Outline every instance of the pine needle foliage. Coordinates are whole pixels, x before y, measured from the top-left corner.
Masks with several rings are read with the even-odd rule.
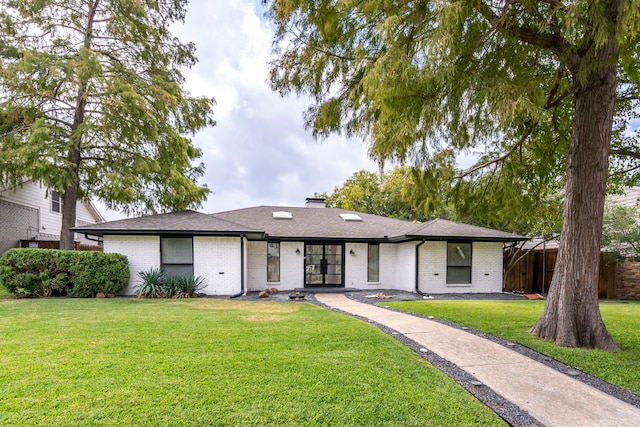
[[[110,208],[129,214],[137,214],[196,207],[207,197],[208,189],[196,183],[203,172],[203,165],[196,162],[202,151],[193,145],[190,137],[203,127],[215,125],[211,116],[214,99],[190,96],[185,89],[181,68],[194,66],[196,60],[194,43],[183,43],[170,33],[169,25],[184,22],[187,0],[178,0],[169,2],[104,0],[0,0],[0,185],[19,185],[25,177],[39,181],[65,197],[64,203],[75,206],[76,199],[100,198]],[[70,207],[63,215],[75,215]]]

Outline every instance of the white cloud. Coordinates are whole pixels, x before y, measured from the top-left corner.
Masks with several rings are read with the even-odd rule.
[[[184,72],[188,91],[195,96],[212,96],[218,101],[214,109],[215,127],[203,130],[195,136],[194,143],[204,151],[202,159],[206,168],[203,180],[213,192],[202,206],[204,212],[215,212],[265,204],[302,206],[305,198],[313,196],[314,192],[331,192],[335,186],[342,184],[354,172],[361,169],[377,170],[375,163],[368,159],[365,144],[335,136],[324,142],[315,141],[303,127],[302,114],[310,102],[294,97],[282,98],[267,86],[268,66],[271,56],[273,33],[264,15],[263,7],[243,0],[231,0],[220,2],[193,0],[190,4],[185,24],[173,27],[173,32],[183,42],[192,41],[196,44],[198,63],[192,68]],[[107,213],[107,219],[116,218],[115,214]]]

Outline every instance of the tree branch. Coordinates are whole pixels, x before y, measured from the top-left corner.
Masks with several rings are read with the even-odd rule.
[[[494,28],[501,33],[514,37],[523,42],[552,52],[560,58],[566,58],[568,67],[572,70],[576,69],[579,64],[580,59],[577,54],[571,52],[571,46],[562,35],[555,33],[543,33],[532,28],[517,25],[511,21],[507,22],[506,10],[509,3],[506,4],[502,15],[497,15],[488,4],[482,2],[478,2],[475,7],[482,17]],[[561,5],[559,1],[550,0],[545,3]]]
[[[640,159],[640,152],[634,151],[628,148],[622,148],[620,149],[613,149],[612,148],[611,153],[623,156],[631,157],[633,158]]]
[[[454,177],[454,179],[460,179],[465,177],[477,171],[493,164],[499,163],[503,161],[509,157],[524,144],[525,140],[529,137],[533,130],[534,125],[529,122],[525,133],[522,137],[508,152],[501,156],[479,165],[473,167],[462,174]]]

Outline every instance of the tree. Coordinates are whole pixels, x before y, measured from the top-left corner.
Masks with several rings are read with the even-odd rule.
[[[529,170],[539,181],[529,179],[530,189],[541,189],[545,182],[564,185],[562,234],[554,278],[543,314],[530,333],[565,346],[617,348],[604,326],[598,309],[597,288],[600,240],[612,134],[621,135],[627,121],[613,121],[615,108],[626,102],[626,112],[633,111],[638,99],[639,63],[640,4],[639,0],[569,1],[564,0],[404,2],[380,0],[272,0],[269,9],[277,28],[278,58],[272,63],[271,86],[283,95],[292,92],[310,94],[315,103],[305,113],[306,124],[319,138],[340,131],[370,140],[370,155],[378,160],[392,158],[410,161],[417,166],[428,165],[445,147],[457,153],[478,150],[489,156],[460,180],[493,174],[500,163],[516,171]],[[630,151],[637,152],[636,140]]]
[[[616,260],[623,260],[628,259],[636,261],[640,259],[640,207],[636,206],[627,206],[614,203],[605,206],[605,212],[603,221],[602,242],[602,246],[609,256]]]
[[[11,1],[0,0],[0,117],[9,121],[0,126],[0,179],[2,184],[17,185],[26,177],[40,181],[63,196],[61,248],[73,249],[73,233],[68,230],[76,224],[76,200],[96,197],[105,201],[108,207],[128,213],[144,213],[168,209],[183,209],[201,204],[210,190],[195,183],[203,171],[203,166],[191,164],[202,152],[193,146],[189,137],[203,127],[215,124],[211,118],[213,99],[191,97],[185,92],[180,67],[191,67],[196,61],[194,44],[184,44],[172,36],[168,28],[171,23],[184,21],[186,0],[164,1],[74,0]]]
[[[380,175],[366,170],[357,171],[341,186],[335,187],[333,192],[329,195],[323,195],[326,199],[327,206],[384,216],[411,221],[421,221],[427,219],[412,203],[409,197],[409,192],[413,189],[412,168],[405,166],[400,166]]]

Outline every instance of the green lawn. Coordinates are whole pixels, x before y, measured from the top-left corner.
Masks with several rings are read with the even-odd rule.
[[[1,283],[0,285],[0,299],[3,298],[12,298],[13,296]]]
[[[460,387],[406,347],[365,322],[304,303],[276,303],[210,299],[189,300],[76,299],[2,300],[0,306],[0,425],[15,426],[124,426],[172,426],[357,425],[368,426],[505,425],[499,418]]]
[[[597,377],[632,391],[636,394],[640,394],[640,322],[640,303],[602,302],[600,305],[602,316],[609,331],[622,351],[612,352],[559,347],[552,343],[535,338],[527,333],[540,316],[544,307],[544,301],[419,301],[417,302],[397,302],[384,304],[403,310],[432,316],[443,319],[519,343]]]

